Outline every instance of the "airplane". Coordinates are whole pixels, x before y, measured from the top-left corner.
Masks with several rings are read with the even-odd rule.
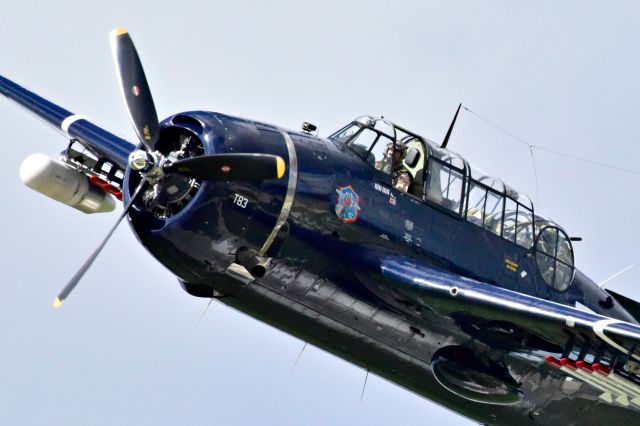
[[[121,199],[124,211],[99,245],[52,303],[58,309],[71,293],[125,217],[142,245],[176,276],[182,288],[192,296],[215,299],[331,353],[481,424],[510,425],[520,421],[547,424],[632,424],[640,418],[640,303],[599,286],[576,268],[571,237],[563,227],[539,214],[528,197],[476,168],[447,147],[458,112],[440,145],[384,118],[363,115],[324,139],[309,122],[299,131],[215,112],[193,111],[177,113],[160,122],[138,54],[129,33],[120,27],[110,34],[111,47],[122,92],[138,141],[130,142],[0,76],[0,93],[59,130],[69,141],[58,160],[37,153],[24,160],[19,173],[26,185],[58,201],[89,214],[113,211]],[[377,166],[400,147],[403,154],[401,167],[410,175],[409,186],[398,190],[392,170]]]

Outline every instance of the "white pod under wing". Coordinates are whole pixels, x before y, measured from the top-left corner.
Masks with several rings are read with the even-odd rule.
[[[96,213],[109,212],[115,210],[115,202],[112,196],[100,188],[91,184],[87,176],[80,172],[68,166],[63,162],[43,154],[37,153],[29,156],[23,160],[20,169],[20,176],[24,184],[30,188],[48,197],[86,213]]]

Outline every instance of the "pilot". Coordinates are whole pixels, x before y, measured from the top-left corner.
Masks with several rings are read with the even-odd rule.
[[[383,158],[375,163],[375,168],[385,173],[392,175],[392,185],[394,188],[403,192],[407,192],[412,182],[411,175],[405,167],[403,161],[406,155],[407,149],[406,145],[402,141],[398,141],[394,144],[392,141],[387,145],[387,149]]]

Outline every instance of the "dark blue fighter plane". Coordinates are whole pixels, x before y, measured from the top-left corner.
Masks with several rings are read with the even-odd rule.
[[[180,113],[159,121],[138,56],[127,30],[117,29],[111,35],[111,45],[124,97],[140,143],[135,145],[0,76],[0,92],[64,133],[71,142],[58,160],[37,154],[26,159],[20,173],[27,185],[57,200],[88,213],[114,210],[114,198],[124,200],[124,210],[117,224],[126,216],[137,238],[155,258],[175,274],[184,290],[193,296],[216,299],[485,425],[530,424],[640,424],[640,304],[624,296],[602,289],[574,267],[572,240],[561,226],[539,215],[528,197],[472,167],[459,155],[383,118],[361,117],[327,138],[313,136],[314,126],[306,124],[301,132],[214,112],[196,111]],[[107,241],[113,229],[55,300],[54,307],[61,305]],[[398,150],[401,163],[388,167],[382,165]],[[398,175],[410,176],[397,186]]]

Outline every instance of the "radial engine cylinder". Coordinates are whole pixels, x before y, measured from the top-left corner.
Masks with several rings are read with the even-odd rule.
[[[20,175],[24,184],[30,188],[48,197],[86,213],[94,213],[109,212],[115,210],[115,202],[112,196],[100,188],[91,184],[87,176],[80,172],[71,168],[61,161],[51,158],[44,154],[37,153],[29,156],[22,162],[20,169]]]

